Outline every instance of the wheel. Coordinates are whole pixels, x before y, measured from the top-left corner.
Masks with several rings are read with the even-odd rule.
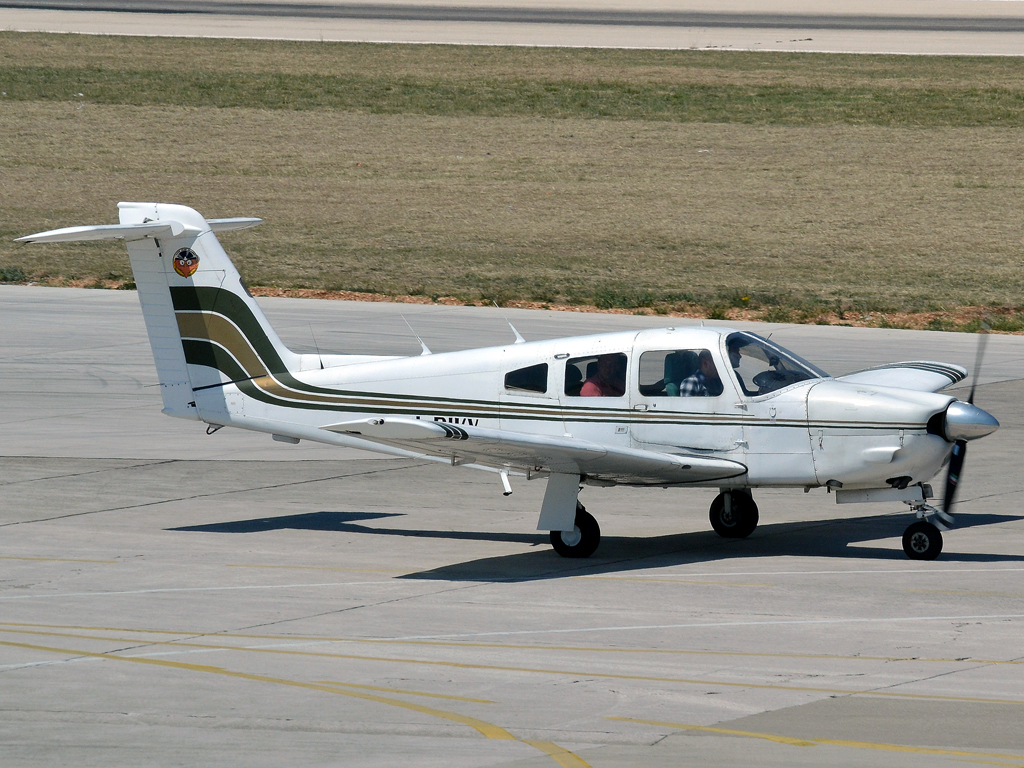
[[[903,547],[905,552],[910,559],[921,560],[935,560],[942,550],[943,542],[941,533],[937,527],[927,521],[919,521],[910,525],[906,530],[903,536]]]
[[[583,505],[577,502],[577,507],[574,527],[573,531],[550,531],[550,537],[551,543],[556,552],[563,557],[572,558],[586,558],[595,552],[600,542],[600,528],[594,517],[587,512]]]
[[[727,538],[746,538],[756,529],[759,519],[758,507],[748,492],[738,490],[729,492],[720,493],[711,504],[709,516],[712,527],[721,536]],[[727,494],[731,497],[730,510],[726,511],[725,499]]]

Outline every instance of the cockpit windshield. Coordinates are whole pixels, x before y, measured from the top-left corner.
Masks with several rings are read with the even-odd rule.
[[[826,372],[787,350],[751,332],[734,332],[726,338],[726,347],[733,372],[744,394],[751,396],[763,395],[805,380],[830,377]]]

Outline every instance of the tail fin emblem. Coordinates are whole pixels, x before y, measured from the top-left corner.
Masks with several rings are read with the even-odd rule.
[[[175,253],[172,261],[175,272],[181,276],[186,278],[192,276],[196,271],[198,267],[199,259],[198,255],[192,250],[188,248],[181,248]]]

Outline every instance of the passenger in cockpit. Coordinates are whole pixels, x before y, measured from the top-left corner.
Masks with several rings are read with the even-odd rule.
[[[710,351],[702,350],[699,354],[699,369],[681,382],[679,386],[679,396],[717,396],[722,394],[724,387],[719,375]]]
[[[584,397],[619,397],[625,393],[626,355],[617,353],[600,355],[597,360],[597,372],[585,381],[579,394]]]

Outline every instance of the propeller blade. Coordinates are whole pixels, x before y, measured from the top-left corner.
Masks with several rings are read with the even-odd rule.
[[[950,459],[946,478],[945,491],[942,508],[938,515],[941,520],[949,524],[953,524],[953,519],[950,513],[954,502],[966,455],[967,444],[966,440],[956,440]],[[967,403],[973,405],[977,385],[986,346],[989,327],[987,323],[982,322],[976,354],[972,384]]]
[[[946,479],[945,492],[943,502],[943,512],[948,516],[953,505],[966,454],[967,442],[959,439],[955,444],[951,455]]]
[[[989,327],[984,321],[979,332],[979,339],[976,354],[972,384],[968,400],[967,402],[973,406],[976,387],[980,374],[981,367],[987,342]]]

